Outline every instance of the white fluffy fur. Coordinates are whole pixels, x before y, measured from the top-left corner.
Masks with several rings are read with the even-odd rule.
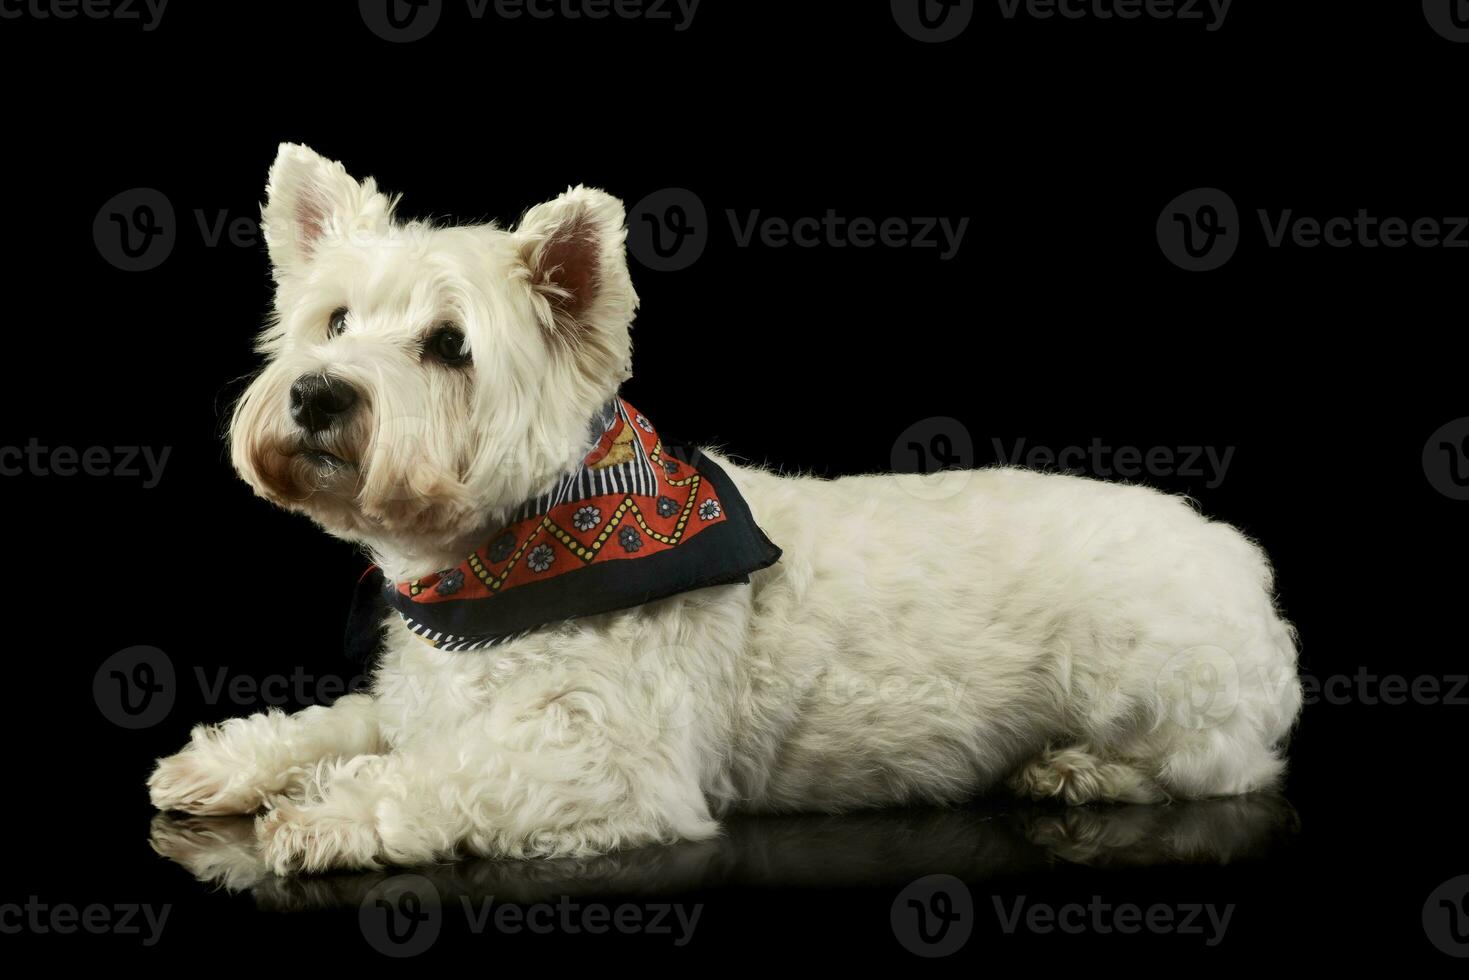
[[[149,783],[155,805],[195,813],[255,812],[262,855],[279,873],[422,862],[457,855],[583,855],[647,843],[714,836],[725,811],[834,810],[896,803],[951,802],[1000,785],[1073,803],[1240,794],[1274,785],[1301,698],[1292,633],[1273,605],[1271,570],[1261,550],[1230,526],[1205,520],[1183,500],[1139,487],[1006,468],[932,477],[861,476],[835,480],[780,476],[719,459],[785,557],[748,584],[704,589],[621,613],[579,619],[482,653],[437,652],[393,620],[373,692],[288,716],[275,712],[196,729],[185,750],[160,762]],[[304,147],[284,146],[271,173],[264,218],[277,284],[276,316],[261,338],[268,362],[237,407],[231,434],[236,468],[264,496],[364,545],[394,579],[425,574],[458,563],[519,501],[547,487],[585,452],[587,419],[627,376],[635,298],[623,254],[623,207],[603,192],[578,187],[528,213],[516,230],[395,223],[390,199]],[[361,410],[314,443],[345,461],[335,468],[307,461],[286,407],[289,383],[305,373],[328,373],[358,388]],[[423,358],[423,337],[446,319],[464,327],[474,366],[456,369]],[[1189,672],[1202,665],[1229,701],[1200,709]],[[351,310],[347,333],[331,338],[326,323],[337,307]]]

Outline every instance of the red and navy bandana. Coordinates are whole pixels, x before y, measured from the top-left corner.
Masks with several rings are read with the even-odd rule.
[[[695,589],[747,581],[750,573],[773,564],[781,554],[755,523],[743,498],[712,459],[693,448],[663,443],[649,421],[624,400],[615,399],[592,422],[596,442],[579,467],[548,492],[522,505],[504,526],[457,566],[411,581],[384,585],[380,576],[364,576],[348,636],[348,651],[361,660],[371,655],[380,641],[380,619],[364,608],[360,593],[378,593],[416,635],[444,651],[475,651],[502,643],[551,623],[628,608]]]

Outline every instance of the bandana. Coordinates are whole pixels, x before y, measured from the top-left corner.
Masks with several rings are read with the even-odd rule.
[[[388,585],[374,566],[361,579],[348,628],[347,649],[354,660],[369,661],[381,641],[382,602],[398,614],[411,631],[436,648],[453,652],[480,650],[512,640],[548,624],[628,608],[700,588],[749,581],[749,573],[772,565],[782,554],[755,523],[743,498],[715,462],[695,448],[663,443],[651,423],[624,400],[614,399],[590,423],[595,443],[579,467],[548,492],[518,507],[508,523],[458,565],[423,578]]]

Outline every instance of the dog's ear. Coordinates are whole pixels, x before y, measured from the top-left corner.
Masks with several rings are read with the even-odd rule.
[[[577,185],[552,201],[530,208],[515,231],[524,275],[532,291],[539,321],[553,338],[575,349],[598,348],[610,353],[626,352],[628,331],[638,302],[628,271],[625,249],[625,209],[620,200],[600,190]]]
[[[354,235],[381,233],[388,228],[396,201],[379,192],[371,177],[358,183],[340,163],[326,159],[304,145],[282,144],[270,171],[262,214],[262,229],[277,279],[301,272],[325,240],[347,241]]]

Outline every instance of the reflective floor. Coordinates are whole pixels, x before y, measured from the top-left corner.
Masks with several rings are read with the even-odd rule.
[[[926,874],[947,873],[972,882],[999,875],[1041,873],[1064,866],[1124,867],[1225,864],[1261,858],[1298,832],[1297,813],[1283,797],[1264,795],[1156,806],[1065,807],[1004,801],[948,810],[889,810],[840,815],[741,817],[725,822],[726,834],[714,841],[638,849],[588,860],[475,860],[412,870],[430,879],[445,898],[497,896],[503,901],[534,902],[561,895],[662,895],[724,887],[831,888],[897,885]],[[151,825],[151,846],[204,882],[251,893],[260,907],[282,912],[358,905],[372,888],[403,870],[279,879],[265,869],[254,846],[252,817],[206,818],[159,814]]]

